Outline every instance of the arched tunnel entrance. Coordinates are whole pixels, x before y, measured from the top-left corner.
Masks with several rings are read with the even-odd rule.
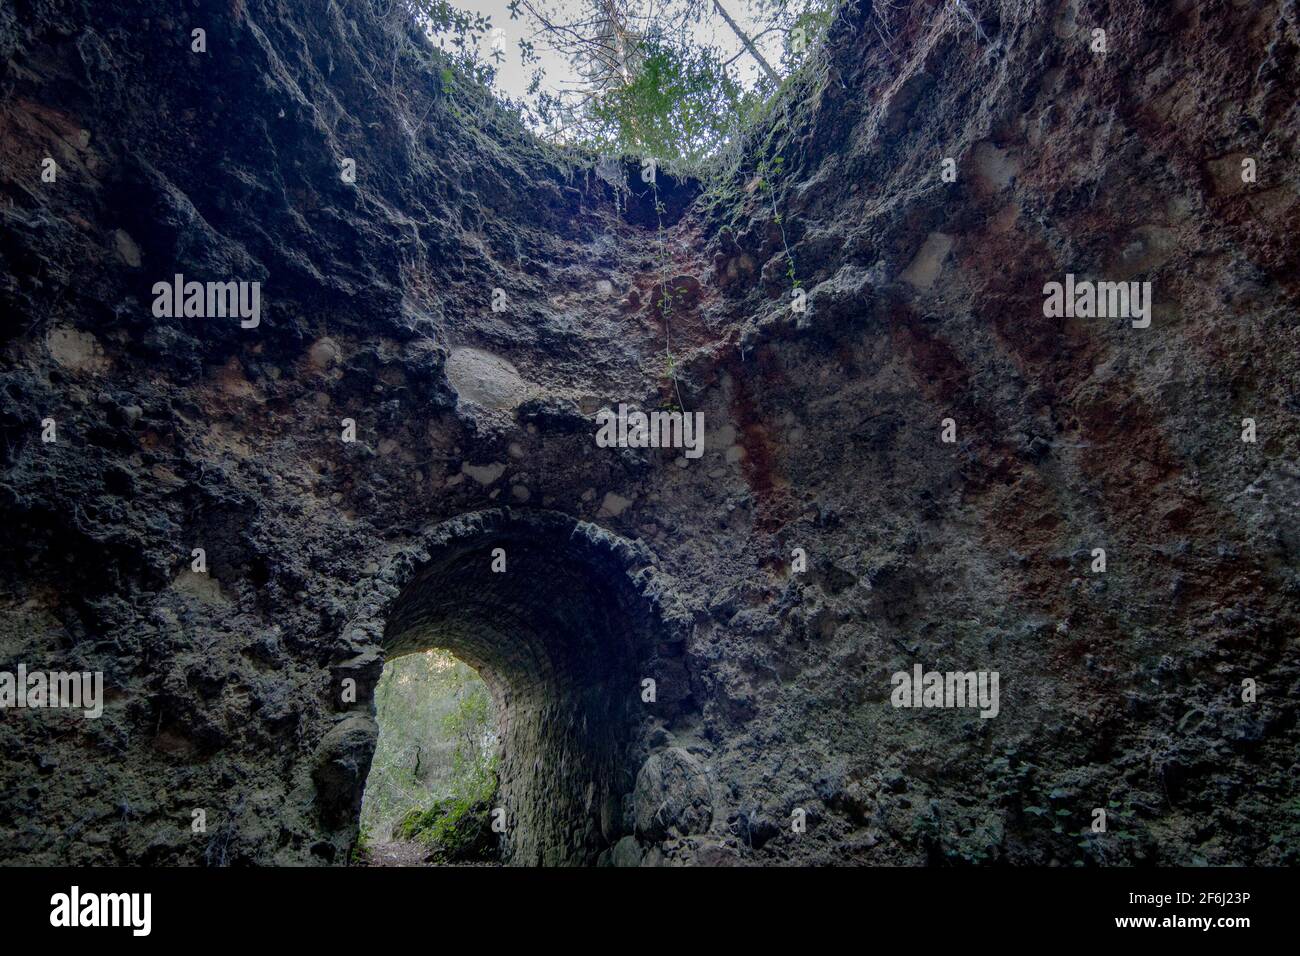
[[[527,865],[583,865],[631,830],[625,819],[625,799],[632,789],[653,710],[642,701],[641,679],[661,654],[681,653],[643,589],[646,579],[636,571],[648,556],[644,550],[593,526],[556,513],[503,511],[461,517],[441,528],[389,610],[382,641],[386,657],[443,647],[476,669],[490,689],[498,714],[500,806],[505,812],[501,848],[504,862]]]

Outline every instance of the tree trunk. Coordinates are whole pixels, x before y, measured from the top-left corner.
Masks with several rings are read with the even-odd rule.
[[[760,66],[774,85],[779,86],[781,80],[777,73],[761,54],[751,39],[742,31],[734,20],[718,0],[711,0],[714,7],[741,41],[750,54]]]

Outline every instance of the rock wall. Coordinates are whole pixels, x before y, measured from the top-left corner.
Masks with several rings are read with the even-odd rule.
[[[660,172],[655,192],[641,185],[635,160],[587,167],[534,143],[480,92],[444,72],[394,12],[367,3],[147,2],[121,8],[70,0],[0,10],[0,261],[3,556],[0,669],[102,670],[108,699],[100,719],[54,710],[0,712],[0,836],[7,863],[346,863],[374,740],[371,693],[385,654],[445,644],[482,668],[503,710],[506,858],[518,863],[1298,863],[1295,783],[1300,469],[1297,454],[1297,18],[1295,2],[861,1],[835,20],[824,59],[775,104],[731,177],[707,187]],[[594,413],[619,403],[703,412],[706,452],[596,447]],[[998,672],[1000,712],[892,707],[893,673],[925,670]],[[1151,321],[1044,316],[1044,284],[1079,279],[1151,282]],[[154,284],[185,280],[261,282],[259,321],[156,315]]]

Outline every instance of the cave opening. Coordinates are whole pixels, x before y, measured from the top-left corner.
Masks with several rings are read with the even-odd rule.
[[[378,738],[365,785],[359,844],[369,865],[457,864],[494,862],[500,851],[490,823],[495,802],[499,743],[496,708],[486,683],[472,667],[442,648],[391,657],[385,664],[374,694]]]
[[[558,514],[504,511],[471,516],[441,535],[406,581],[388,612],[382,643],[387,660],[443,648],[478,673],[491,698],[499,747],[493,767],[499,786],[490,809],[499,858],[505,863],[531,865],[587,865],[628,831],[625,809],[632,788],[647,716],[640,697],[640,671],[656,646],[655,617],[629,571],[628,545],[595,527]]]

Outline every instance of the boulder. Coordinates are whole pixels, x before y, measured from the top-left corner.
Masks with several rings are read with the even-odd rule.
[[[635,827],[638,834],[653,839],[660,839],[670,835],[686,835],[706,832],[712,821],[712,803],[710,782],[703,765],[683,748],[671,748],[650,756],[637,773],[633,796]]]

